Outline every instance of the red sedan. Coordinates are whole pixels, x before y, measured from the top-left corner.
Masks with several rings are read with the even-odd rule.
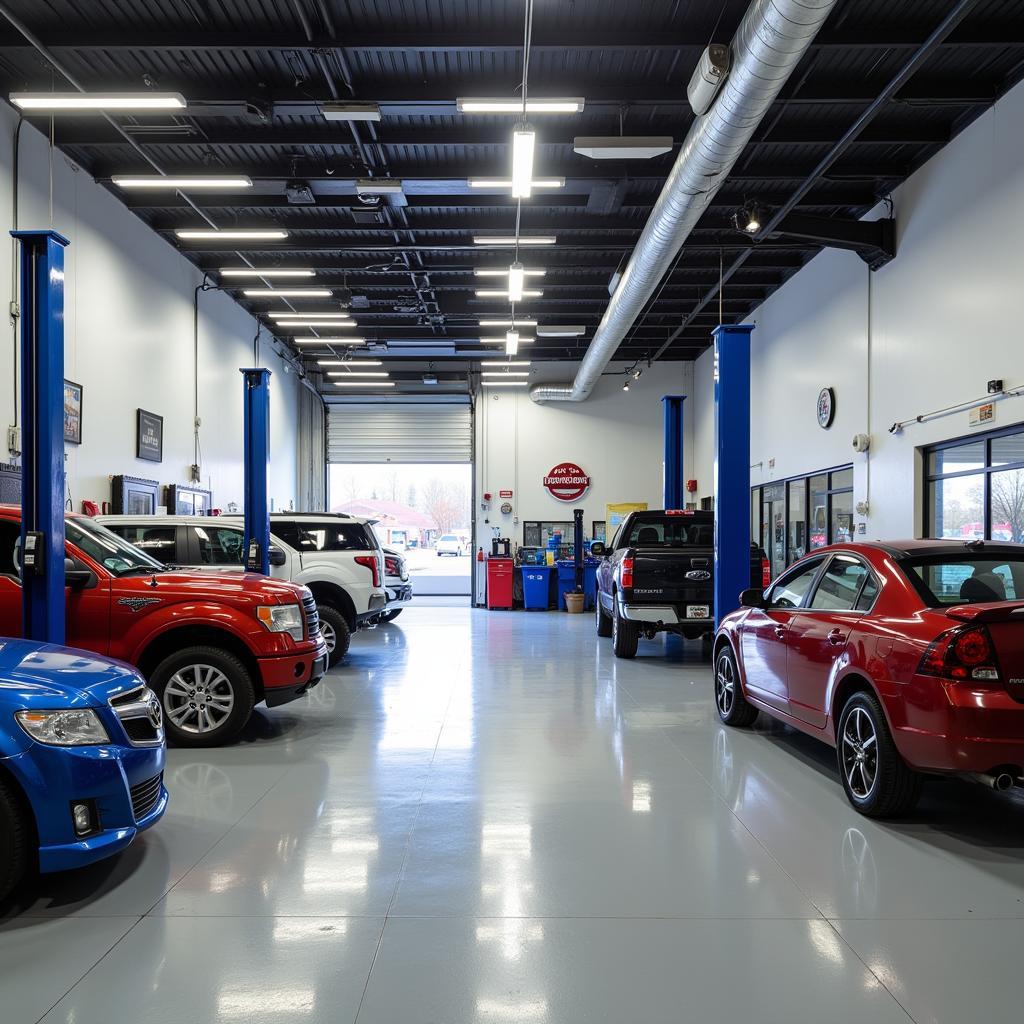
[[[873,818],[908,814],[918,799],[923,774],[959,774],[1001,790],[1024,784],[1024,545],[995,542],[915,540],[886,543],[843,544],[816,551],[794,564],[765,591],[747,590],[741,597],[743,607],[723,619],[714,646],[716,704],[721,721],[732,726],[749,726],[761,711],[836,747],[839,770],[847,796],[856,809]]]

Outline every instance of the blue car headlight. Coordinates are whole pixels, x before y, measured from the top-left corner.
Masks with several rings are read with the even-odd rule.
[[[92,709],[69,709],[53,711],[40,711],[24,710],[16,712],[15,716],[22,729],[34,740],[42,744],[67,747],[110,743],[110,738],[99,716]]]

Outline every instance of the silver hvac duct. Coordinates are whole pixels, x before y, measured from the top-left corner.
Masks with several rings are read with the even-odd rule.
[[[709,112],[694,121],[648,221],[571,385],[536,385],[529,393],[534,402],[585,400],[662,279],[693,228],[724,181],[743,149],[838,0],[753,0],[731,44],[732,68]]]

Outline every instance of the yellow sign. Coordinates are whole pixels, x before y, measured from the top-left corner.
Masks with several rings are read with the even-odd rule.
[[[615,503],[606,505],[606,524],[607,536],[610,538],[626,516],[633,512],[646,511],[649,503],[643,502],[628,502],[626,503]]]

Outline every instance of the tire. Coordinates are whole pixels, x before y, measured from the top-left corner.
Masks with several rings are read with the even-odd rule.
[[[0,776],[0,904],[4,901],[21,882],[29,868],[32,833],[31,824],[19,794],[7,780]]]
[[[596,618],[596,628],[598,637],[607,638],[612,636],[613,628],[611,619],[604,610],[602,606],[599,591],[595,596]]]
[[[639,640],[639,630],[636,624],[625,619],[620,615],[617,600],[613,599],[612,634],[614,655],[619,658],[630,659],[635,657],[637,653]]]
[[[724,724],[734,727],[748,727],[758,718],[758,709],[748,702],[742,692],[736,660],[731,648],[726,643],[716,659],[714,672],[715,702],[719,718]]]
[[[837,761],[842,783],[848,799],[855,809],[866,816],[874,818],[902,817],[910,813],[919,799],[923,777],[907,765],[897,750],[879,701],[873,693],[857,692],[847,701],[840,716],[837,732]]]
[[[381,617],[381,622],[392,622],[405,609],[399,608],[386,611]]]
[[[173,653],[157,664],[149,683],[160,699],[163,710],[165,728],[169,740],[179,746],[194,748],[221,746],[236,738],[249,719],[255,703],[254,684],[246,667],[235,655],[216,647],[196,646]],[[212,694],[212,698],[207,705],[201,699]],[[205,709],[205,717],[199,714]]]
[[[342,660],[349,650],[351,639],[351,633],[348,623],[341,611],[331,605],[320,605],[319,610],[321,630],[328,647],[328,668],[332,668]]]

